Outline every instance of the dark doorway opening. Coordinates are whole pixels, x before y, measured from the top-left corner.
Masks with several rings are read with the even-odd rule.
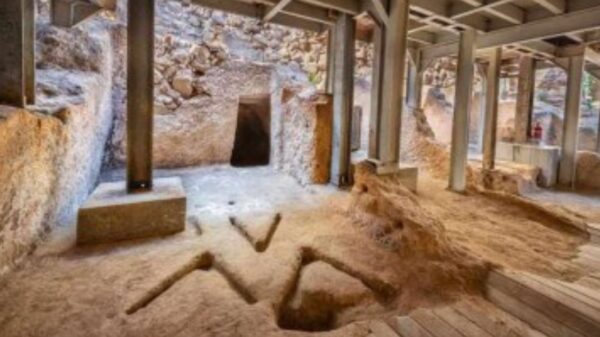
[[[259,96],[255,97],[244,97],[240,98],[236,131],[234,145],[231,160],[231,165],[238,167],[255,166],[268,165],[270,160],[270,139],[271,109],[269,96]]]

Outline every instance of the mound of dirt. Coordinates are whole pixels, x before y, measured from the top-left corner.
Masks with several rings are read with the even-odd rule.
[[[366,232],[375,240],[390,250],[396,251],[400,256],[401,264],[395,267],[400,270],[399,281],[402,290],[398,302],[401,308],[411,307],[417,304],[423,305],[423,299],[431,299],[432,292],[441,296],[456,294],[471,294],[480,292],[487,273],[491,266],[452,243],[447,237],[442,223],[422,207],[414,194],[404,187],[395,175],[377,176],[368,164],[362,163],[356,166],[353,199],[347,212],[356,225]]]

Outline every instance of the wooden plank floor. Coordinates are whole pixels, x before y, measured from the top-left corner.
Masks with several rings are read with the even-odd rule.
[[[465,300],[441,307],[415,310],[407,316],[397,316],[386,322],[380,321],[372,322],[370,326],[371,330],[370,337],[510,337],[542,337],[546,336],[484,300],[474,299]]]
[[[491,272],[488,279],[486,290],[487,301],[482,299],[473,299],[465,300],[441,307],[415,310],[407,316],[399,316],[385,322],[381,321],[371,322],[370,337],[527,337],[600,337],[600,245],[593,242],[581,247],[578,256],[575,260],[591,273],[573,283],[546,278],[528,273],[496,270]]]
[[[600,246],[589,244],[581,247],[578,256],[575,260],[591,273],[587,276],[573,283],[556,280],[526,273],[503,271],[493,271],[489,277],[487,287],[487,296],[490,301],[511,314],[550,336],[596,337],[600,335]]]

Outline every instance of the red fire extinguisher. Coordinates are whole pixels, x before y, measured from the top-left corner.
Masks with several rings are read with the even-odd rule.
[[[538,141],[536,142],[541,142],[543,134],[543,127],[542,127],[540,122],[536,122],[536,123],[532,131],[532,136],[533,140]]]

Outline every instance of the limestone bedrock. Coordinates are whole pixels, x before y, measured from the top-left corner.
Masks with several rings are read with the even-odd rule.
[[[180,177],[156,179],[153,190],[147,192],[130,194],[126,192],[126,184],[123,182],[101,183],[88,200],[79,210],[77,228],[77,244],[83,244],[113,242],[125,240],[167,235],[185,230],[186,198]]]

